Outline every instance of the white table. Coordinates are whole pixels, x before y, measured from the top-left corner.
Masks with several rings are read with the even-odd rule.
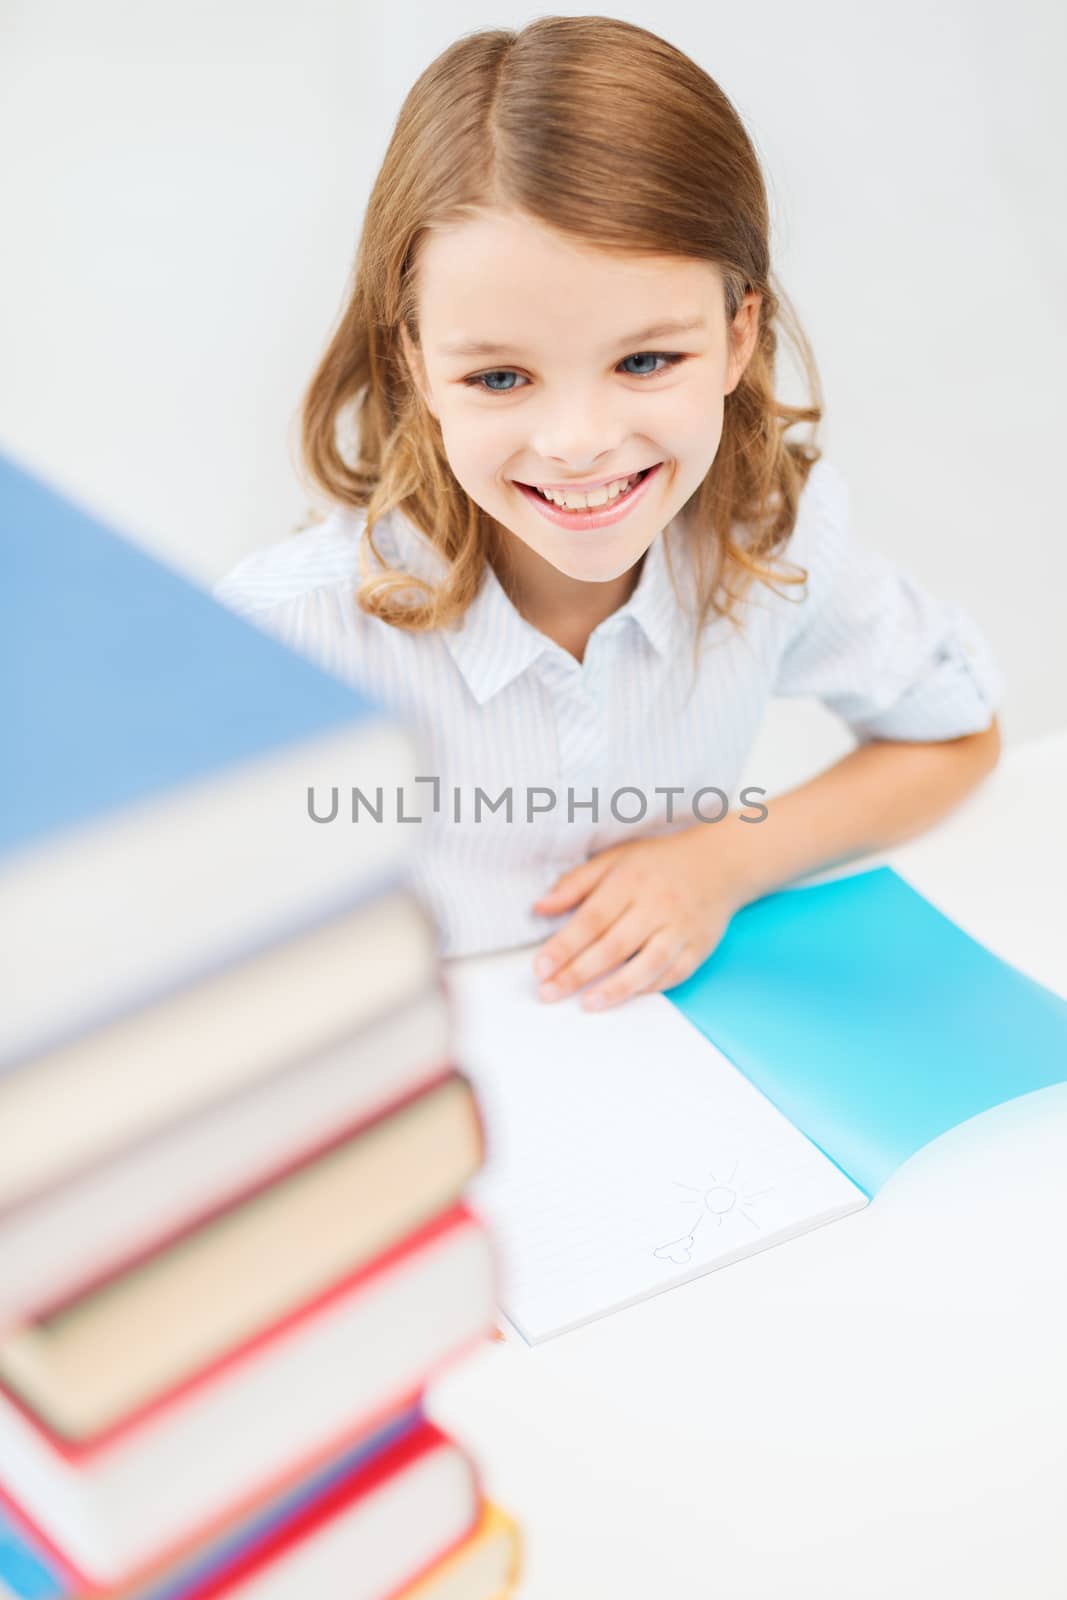
[[[521,1600],[900,1600],[1063,1600],[1067,1593],[1067,1089],[1059,1086],[997,1108],[946,1134],[905,1163],[865,1210],[540,1346],[492,1345],[437,1381],[428,1409],[476,1455],[489,1491],[519,1518],[528,1544]],[[1006,753],[996,771],[956,812],[919,840],[848,869],[888,862],[966,930],[1034,977],[1067,997],[1067,740],[1064,733]]]

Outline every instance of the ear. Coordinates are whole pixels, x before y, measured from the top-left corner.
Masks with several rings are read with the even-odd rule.
[[[763,296],[758,291],[749,291],[744,297],[729,330],[730,347],[725,394],[733,393],[754,351],[759,335],[759,315]]]
[[[399,326],[399,335],[402,351],[412,379],[424,402],[433,415],[437,417],[437,411],[433,404],[421,350],[412,341],[405,323],[401,322]]]

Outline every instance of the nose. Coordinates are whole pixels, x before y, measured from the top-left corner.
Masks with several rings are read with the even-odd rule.
[[[618,458],[624,433],[620,423],[598,413],[588,402],[566,403],[557,400],[532,435],[530,442],[531,452],[544,462],[558,464],[566,475],[576,476],[588,474]]]

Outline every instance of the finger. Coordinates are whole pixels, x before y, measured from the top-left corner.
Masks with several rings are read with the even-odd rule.
[[[534,961],[534,973],[544,986],[546,980],[555,981],[559,972],[583,950],[603,934],[629,907],[632,897],[620,884],[609,879],[597,886],[566,924],[547,941]],[[559,998],[558,992],[542,998]]]
[[[543,999],[562,999],[604,973],[614,969],[640,948],[650,933],[646,911],[642,912],[637,906],[630,906],[607,918],[600,931],[555,972],[549,982],[542,984],[539,992]]]
[[[660,979],[677,961],[681,953],[678,946],[678,936],[668,928],[662,928],[652,935],[637,953],[618,972],[581,995],[583,1008],[594,1010],[606,1009],[640,993],[650,992]]]
[[[635,992],[644,993],[666,992],[685,981],[700,965],[702,959],[692,946],[685,946],[670,965],[660,974],[655,977],[643,988]]]
[[[696,937],[688,940],[672,964],[642,992],[668,991],[681,984],[703,967],[718,947],[730,923],[732,913],[723,916],[709,937],[706,929]]]
[[[606,878],[586,898],[574,915],[542,945],[534,960],[534,974],[540,980],[555,979],[559,970],[602,934],[627,910],[632,898],[631,893],[617,881]]]
[[[567,909],[589,894],[600,881],[612,863],[610,852],[602,852],[567,872],[541,897],[532,904],[535,911],[554,914]]]

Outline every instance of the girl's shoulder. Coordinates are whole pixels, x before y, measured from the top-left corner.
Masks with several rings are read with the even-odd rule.
[[[848,489],[846,481],[839,469],[825,457],[821,456],[810,468],[800,493],[792,538],[806,544],[817,544],[825,539],[828,532],[842,526],[848,517]]]
[[[789,565],[802,567],[807,574],[804,594],[818,593],[831,582],[852,544],[848,484],[841,471],[824,457],[820,457],[810,468],[799,497],[793,528],[780,553]]]
[[[792,580],[787,591],[778,588],[778,578],[759,577],[746,592],[752,627],[760,616],[794,627],[832,581],[850,544],[848,485],[838,467],[820,456],[808,471],[799,493],[792,526],[774,549],[772,562],[780,577],[787,576]],[[796,582],[800,572],[804,574],[803,583]],[[741,536],[742,545],[746,542],[746,529]]]
[[[381,655],[388,653],[388,642],[380,634],[385,625],[361,610],[355,597],[361,579],[360,552],[366,520],[361,512],[337,507],[322,521],[249,554],[213,586],[212,596],[237,614],[328,671],[365,685]]]
[[[363,514],[348,508],[336,508],[322,521],[259,549],[244,557],[213,586],[213,596],[241,615],[258,618],[317,590],[358,581],[360,573],[359,552],[365,521]]]
[[[316,524],[255,551],[238,562],[212,589],[212,596],[234,612],[326,670],[366,688],[400,697],[413,653],[427,651],[426,635],[409,633],[362,609],[356,597],[364,575],[361,555],[365,549],[367,573],[375,572],[381,562],[390,567],[409,565],[397,515],[391,512],[375,522],[372,542],[367,536],[364,512],[340,506]]]

